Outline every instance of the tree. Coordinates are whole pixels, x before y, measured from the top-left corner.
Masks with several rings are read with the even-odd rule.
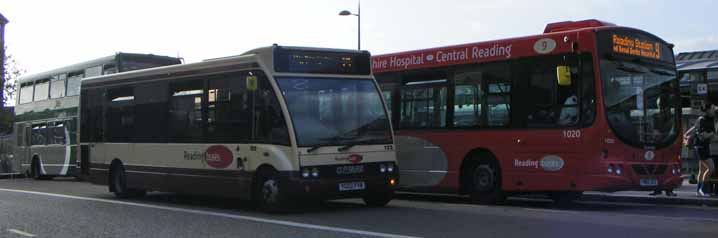
[[[3,105],[8,105],[8,102],[10,102],[10,105],[15,104],[11,101],[14,97],[17,89],[16,81],[19,76],[25,73],[25,70],[18,67],[16,62],[14,58],[11,54],[7,54],[7,47],[5,47],[6,56],[4,61],[5,71],[5,76],[4,92],[2,100]]]
[[[10,101],[10,105],[14,104],[13,100],[17,89],[17,85],[16,81],[19,76],[25,73],[25,70],[19,68],[13,56],[7,53],[7,47],[5,47],[6,56],[3,62],[5,67],[5,81],[3,90],[4,90],[3,98],[1,100],[2,105],[7,105]],[[4,106],[2,111],[0,111],[0,135],[11,133],[14,121],[14,108],[10,107]]]

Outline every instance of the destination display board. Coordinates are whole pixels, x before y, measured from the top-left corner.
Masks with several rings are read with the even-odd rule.
[[[597,38],[600,52],[605,56],[606,54],[615,56],[628,57],[635,57],[641,59],[652,60],[670,63],[674,63],[673,53],[671,48],[668,43],[659,38],[637,30],[627,29],[611,29],[597,32]]]
[[[332,74],[353,75],[368,75],[371,73],[370,62],[370,55],[367,51],[347,52],[318,51],[295,49],[287,49],[277,48],[274,53],[274,66],[276,72],[297,73]]]

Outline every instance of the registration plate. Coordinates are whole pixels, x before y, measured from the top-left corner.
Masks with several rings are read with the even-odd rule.
[[[656,179],[640,179],[640,186],[657,186],[658,184],[658,180]]]
[[[362,181],[358,181],[360,182],[351,182],[341,183],[338,185],[339,191],[345,191],[360,190],[364,190],[366,187],[365,183]]]

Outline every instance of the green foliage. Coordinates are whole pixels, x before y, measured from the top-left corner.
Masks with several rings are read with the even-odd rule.
[[[14,111],[11,105],[15,104],[13,100],[17,89],[17,78],[21,75],[25,73],[25,70],[19,68],[15,60],[11,55],[7,53],[7,47],[5,47],[5,60],[3,61],[4,65],[5,73],[5,81],[3,89],[4,93],[2,98],[0,102],[4,105],[2,110],[0,112],[0,135],[5,134],[11,133],[13,125],[14,119]]]

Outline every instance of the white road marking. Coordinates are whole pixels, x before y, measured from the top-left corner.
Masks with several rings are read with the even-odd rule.
[[[394,234],[376,232],[344,228],[319,225],[272,219],[247,216],[226,213],[206,211],[193,209],[172,207],[166,206],[146,204],[134,202],[120,201],[105,199],[93,198],[49,193],[11,189],[4,189],[0,188],[0,191],[39,195],[54,197],[90,201],[132,206],[178,212],[190,213],[200,215],[214,216],[233,219],[272,224],[293,227],[343,233],[365,236],[396,238],[416,238],[413,236],[409,236]]]
[[[15,229],[9,229],[6,231],[13,233],[23,236],[28,237],[35,237],[36,235],[19,230]]]

